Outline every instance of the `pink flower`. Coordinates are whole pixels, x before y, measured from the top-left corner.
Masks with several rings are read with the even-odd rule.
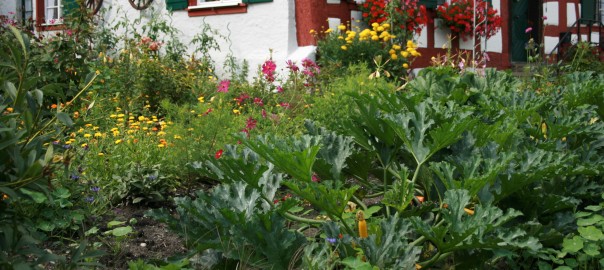
[[[283,93],[284,91],[283,87],[282,86],[278,86],[276,87],[277,93]]]
[[[316,173],[313,173],[312,177],[311,178],[312,182],[320,182],[320,179]]]
[[[533,29],[532,27],[528,27],[527,29],[526,27],[525,33],[527,33],[527,34],[531,32]]]
[[[547,20],[547,16],[543,16],[542,18],[543,20]]]
[[[249,117],[246,122],[246,128],[244,129],[249,130],[251,130],[255,128],[257,124],[257,120],[256,120],[251,117]]]
[[[275,77],[276,64],[271,60],[267,60],[262,66],[262,72],[264,75],[266,80],[270,82],[273,82],[275,79],[274,75]]]
[[[299,67],[296,64],[296,63],[290,60],[287,60],[286,62],[287,68],[291,71],[295,73],[299,71]]]
[[[153,41],[150,37],[144,36],[146,37],[141,38],[141,44],[147,44]]]
[[[267,113],[266,110],[262,109],[261,114],[263,118],[266,118],[267,117]]]
[[[230,83],[230,81],[228,80],[224,80],[220,82],[217,88],[217,92],[220,92],[227,93],[229,89]]]
[[[73,31],[70,29],[69,28],[66,32],[66,33],[68,36],[72,36],[73,35]]]
[[[290,108],[290,104],[286,102],[282,102],[278,104],[280,105],[278,106],[285,108],[285,109],[289,109]]]
[[[153,42],[149,45],[149,49],[152,51],[158,51],[159,49],[160,44],[159,43],[154,41],[155,42]]]
[[[263,100],[261,98],[255,97],[253,102],[255,102],[253,103],[261,107],[264,106]]]

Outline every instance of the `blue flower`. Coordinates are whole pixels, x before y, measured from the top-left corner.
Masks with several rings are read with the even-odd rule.
[[[86,202],[91,203],[95,200],[95,198],[91,196],[90,197],[86,197]]]
[[[337,240],[336,238],[328,238],[330,237],[326,238],[327,241],[332,244],[335,244]]]
[[[70,178],[75,181],[76,181],[80,179],[80,176],[74,173],[73,172],[70,176]]]

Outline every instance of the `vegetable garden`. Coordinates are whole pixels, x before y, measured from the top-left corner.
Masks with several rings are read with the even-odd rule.
[[[17,269],[319,269],[601,269],[604,265],[604,123],[604,76],[601,62],[590,62],[589,49],[578,51],[572,62],[555,65],[532,65],[530,74],[519,79],[504,71],[460,66],[461,54],[434,58],[434,65],[411,77],[412,60],[421,56],[421,49],[386,23],[374,23],[366,31],[343,25],[337,30],[317,31],[319,61],[276,63],[269,54],[262,67],[248,67],[231,58],[225,64],[228,75],[219,77],[214,71],[217,64],[210,56],[222,34],[206,25],[191,44],[183,44],[170,24],[160,20],[99,26],[85,12],[72,15],[65,30],[44,40],[5,22],[0,29],[0,221],[0,269]],[[128,258],[125,246],[148,222],[169,229],[183,248],[161,257]],[[115,213],[125,206],[146,210],[143,216],[125,218]],[[183,58],[188,48],[195,48],[193,53]],[[249,70],[258,73],[248,81]]]

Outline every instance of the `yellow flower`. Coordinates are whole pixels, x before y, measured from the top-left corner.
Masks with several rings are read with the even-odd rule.
[[[380,25],[376,22],[375,22],[370,25],[374,28],[380,27],[378,26]]]
[[[122,118],[126,116],[123,114],[118,114],[117,116],[118,118]]]
[[[204,103],[204,97],[202,96],[201,95],[198,99],[198,100],[200,103]]]
[[[233,113],[238,115],[239,113],[240,115],[240,111],[237,109],[233,109]]]
[[[119,144],[123,141],[120,139],[119,139],[115,141],[115,144]]]
[[[85,138],[89,138],[93,135],[86,133],[88,134],[84,134],[83,137]]]
[[[404,63],[403,66],[403,68],[408,69],[409,67],[410,66],[406,63]]]
[[[410,55],[409,54],[407,51],[403,51],[402,53],[401,51],[401,55],[406,58]]]
[[[381,25],[383,26],[382,27],[386,29],[390,28],[390,24],[386,23],[385,23]]]
[[[102,137],[103,136],[102,133],[98,132],[94,134],[94,137]]]
[[[396,60],[398,57],[396,54],[391,54],[391,59]]]
[[[422,55],[418,52],[414,50],[414,51],[411,52],[412,56],[417,57],[417,56],[421,56]]]
[[[378,28],[377,26],[377,31],[380,32],[384,31],[385,30],[383,26],[379,26]]]
[[[313,34],[317,32],[313,29],[312,29],[308,32],[311,34]]]
[[[142,121],[141,122],[146,120],[147,119],[143,116],[139,116],[138,119],[138,121]]]
[[[346,26],[342,24],[341,23],[338,27],[338,29],[344,31],[342,30],[346,30]]]
[[[166,147],[165,146],[164,144],[158,144],[157,147],[162,148]]]
[[[6,108],[6,111],[9,113],[11,113],[15,110],[11,107],[7,107],[9,108]]]
[[[401,46],[395,44],[391,47],[395,50],[400,50],[401,48]]]
[[[182,137],[178,135],[174,135],[174,139],[182,139]]]
[[[331,28],[327,29],[324,33],[326,33],[327,34],[332,32],[332,29]]]
[[[395,50],[391,49],[390,51],[389,49],[389,54],[395,54],[396,53]]]
[[[80,146],[83,148],[89,147],[88,146],[88,144],[85,143]]]
[[[380,40],[378,39],[380,38],[376,35],[374,35],[370,38],[374,41]]]
[[[112,114],[111,113],[110,118],[115,118],[118,116],[114,114]]]
[[[166,134],[165,132],[161,131],[157,133],[158,136],[162,136]]]
[[[99,152],[98,155],[99,156],[104,156],[104,153],[103,152]]]
[[[347,47],[344,45],[342,45],[341,48],[343,50],[347,50]]]

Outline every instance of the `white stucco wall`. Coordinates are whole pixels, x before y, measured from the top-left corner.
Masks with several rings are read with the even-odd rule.
[[[9,16],[9,18],[10,18],[14,17],[8,13],[16,13],[17,9],[17,0],[0,0],[0,15]]]
[[[179,38],[184,44],[188,45],[194,36],[201,31],[203,23],[207,23],[229,39],[229,41],[218,39],[221,51],[213,52],[212,56],[216,63],[216,70],[220,76],[224,77],[224,61],[229,53],[241,62],[245,59],[249,64],[250,79],[256,74],[259,66],[271,56],[270,50],[272,50],[272,59],[276,62],[278,70],[285,67],[285,61],[290,59],[299,61],[306,57],[314,57],[314,46],[299,48],[297,44],[295,20],[295,0],[277,0],[267,3],[248,4],[247,13],[193,17],[189,17],[187,11],[174,11],[170,19],[164,0],[154,0],[150,8],[142,11],[134,10],[126,0],[104,0],[103,7],[108,11],[102,16],[107,25],[113,24],[126,19],[130,21],[141,20],[137,27],[141,27],[152,18],[163,17],[170,20],[172,25],[180,31]],[[5,15],[16,10],[16,0],[0,0],[0,15]],[[124,36],[125,30],[121,29],[115,33]]]

